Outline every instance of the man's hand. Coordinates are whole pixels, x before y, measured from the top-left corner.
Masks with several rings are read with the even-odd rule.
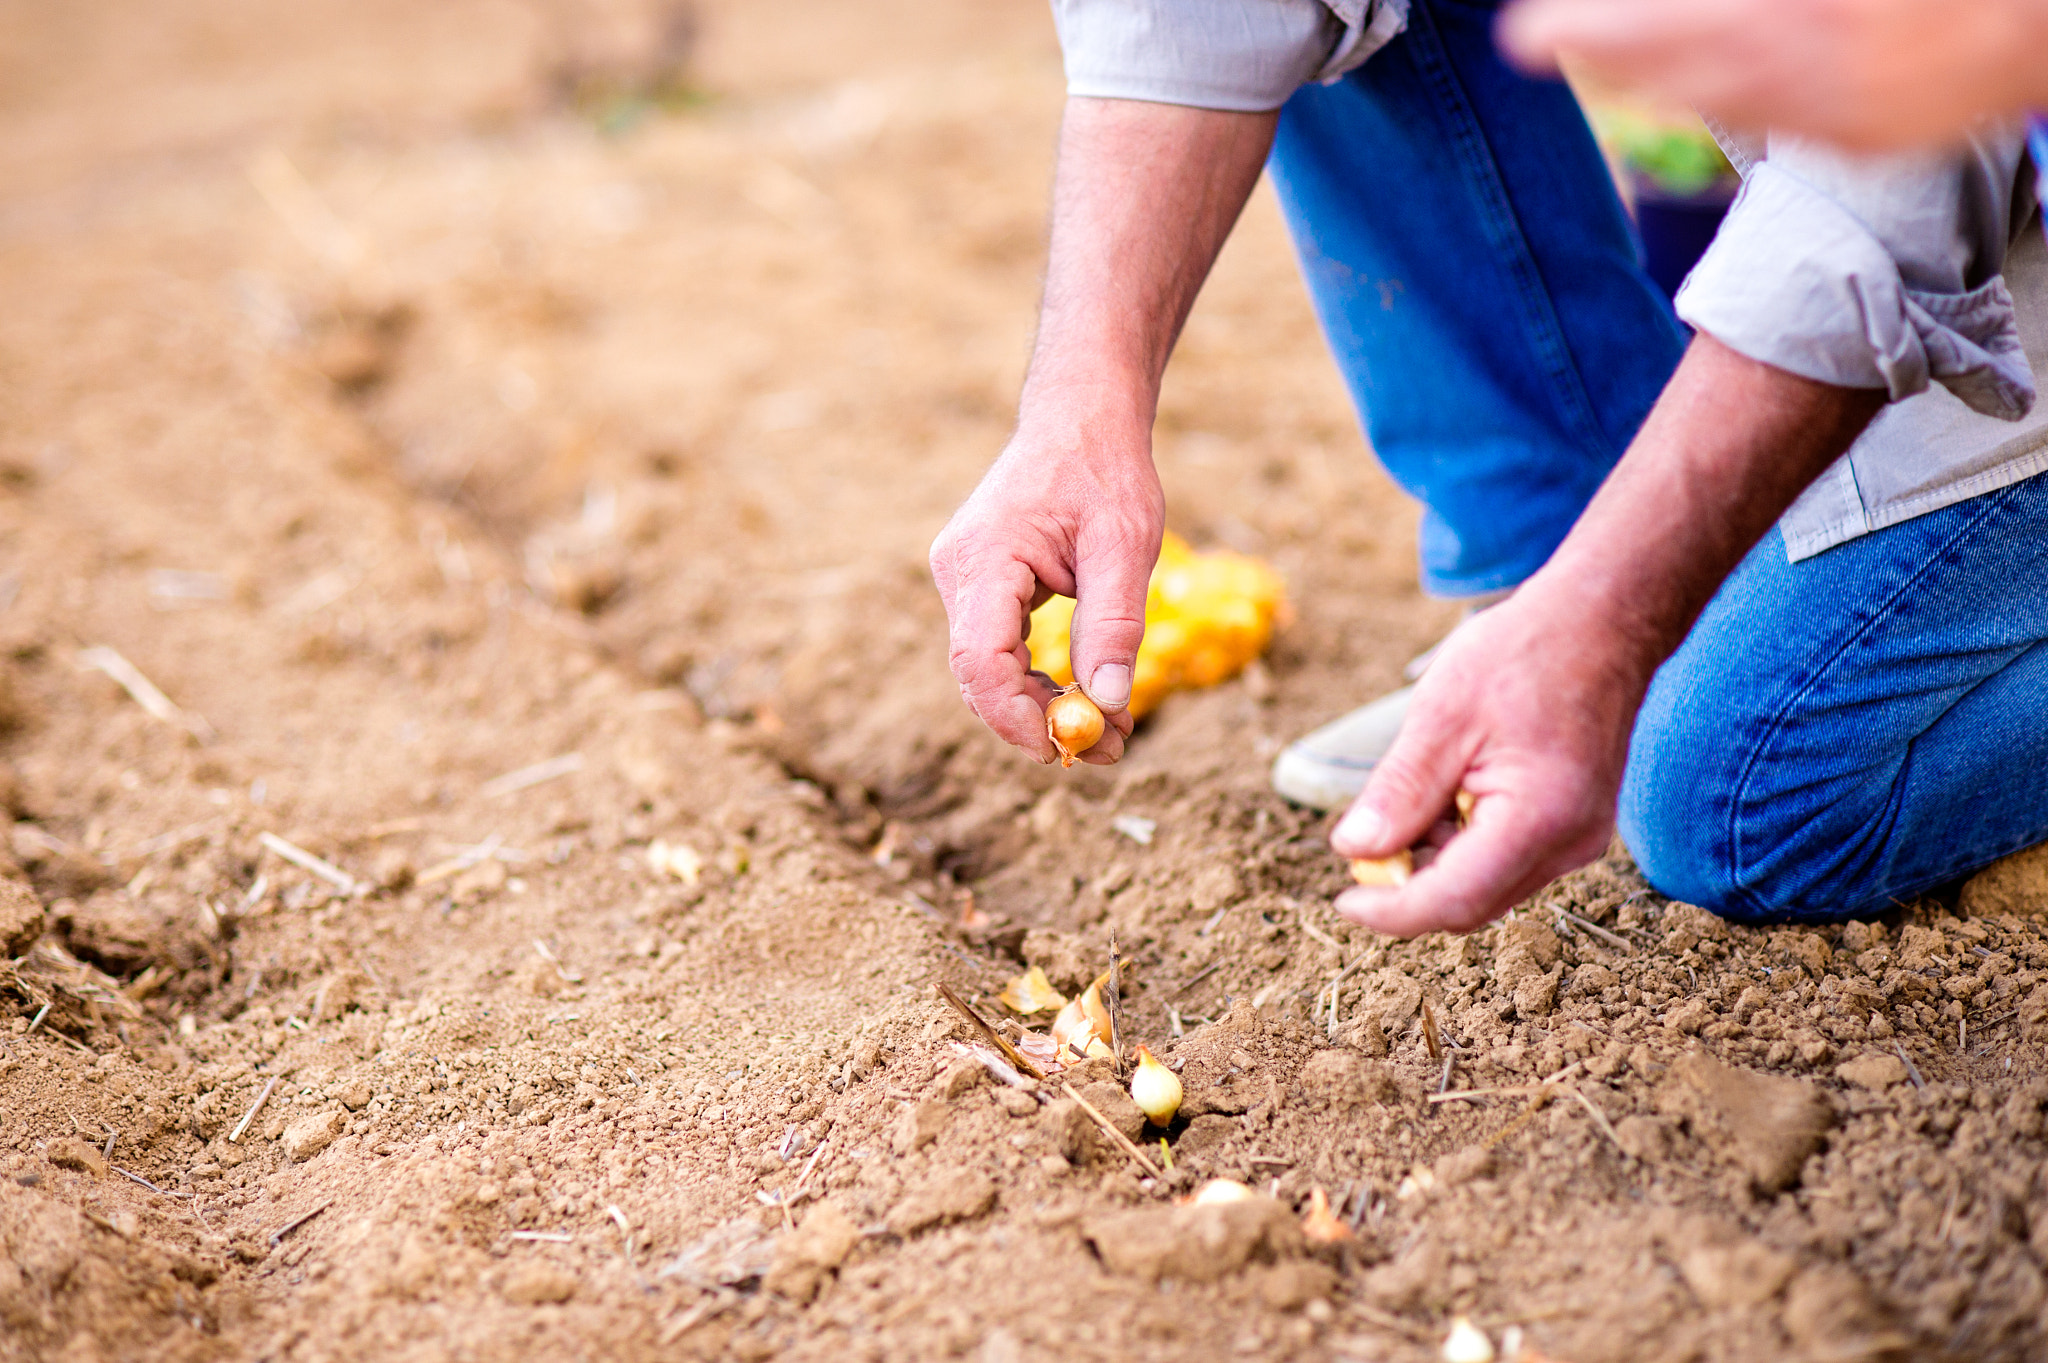
[[[1978,118],[2048,106],[2048,0],[1522,0],[1502,17],[1498,37],[1509,55],[1532,70],[1553,71],[1561,54],[1576,58],[1607,79],[1647,87],[1701,108],[1736,126],[1780,129],[1812,135],[1855,149],[1926,146],[1959,140]]]
[[[931,568],[952,625],[950,664],[966,703],[997,735],[1047,764],[1058,756],[1047,734],[1044,709],[1057,689],[1048,677],[1031,670],[1026,637],[1029,612],[1054,593],[1078,600],[1072,630],[1074,674],[1109,721],[1103,738],[1080,759],[1101,765],[1118,761],[1133,724],[1127,708],[1136,653],[1143,633],[1146,593],[1164,527],[1163,494],[1149,455],[1149,431],[1089,422],[1081,413],[1068,413],[1050,429],[1020,430],[931,548]]]
[[[1054,690],[1049,679],[1030,670],[1027,613],[1054,594],[1075,598],[1071,653],[1074,675],[1109,720],[1104,736],[1082,760],[1114,763],[1133,725],[1127,709],[1150,575],[1163,535],[1164,505],[1149,446],[1161,375],[1188,310],[1261,171],[1277,117],[1120,100],[1073,99],[1063,125],[1045,298],[1015,436],[933,545],[930,564],[950,620],[952,669],[967,703],[999,736],[1045,763],[1055,758],[1042,713]]]
[[[1475,930],[1558,875],[1600,854],[1607,842],[1635,715],[1655,668],[1676,648],[1720,583],[1792,500],[1849,445],[1882,406],[1883,393],[1822,385],[1751,360],[1703,334],[1695,342],[1628,452],[1549,563],[1504,603],[1476,616],[1450,638],[1421,681],[1399,738],[1332,836],[1334,848],[1347,857],[1383,857],[1426,841],[1436,853],[1399,889],[1351,888],[1335,901],[1346,916],[1393,935]],[[1476,797],[1469,825],[1447,838],[1445,825],[1460,787]]]
[[[1469,619],[1443,644],[1419,687],[1395,746],[1376,769],[1368,792],[1339,823],[1331,842],[1344,856],[1385,856],[1407,846],[1441,844],[1401,892],[1354,887],[1337,898],[1337,909],[1382,932],[1405,937],[1432,930],[1473,931],[1556,877],[1600,855],[1609,841],[1632,720],[1656,664],[1627,636],[1615,636],[1599,621],[1543,596],[1544,584],[1534,582],[1510,599]],[[1467,827],[1444,840],[1459,789],[1475,797]]]

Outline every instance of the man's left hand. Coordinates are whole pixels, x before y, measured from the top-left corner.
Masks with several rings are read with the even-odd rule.
[[[1609,842],[1632,722],[1650,676],[1632,644],[1544,598],[1539,587],[1474,617],[1449,638],[1420,683],[1398,740],[1331,838],[1336,851],[1348,857],[1383,857],[1434,838],[1463,787],[1475,798],[1466,828],[1450,837],[1404,886],[1393,889],[1353,887],[1336,898],[1338,911],[1378,931],[1403,937],[1439,930],[1471,932],[1551,880],[1600,855]]]

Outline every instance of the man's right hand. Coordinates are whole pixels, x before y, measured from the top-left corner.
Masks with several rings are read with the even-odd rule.
[[[951,629],[950,666],[967,704],[997,735],[1047,764],[1059,756],[1047,735],[1044,709],[1057,689],[1047,676],[1031,670],[1026,639],[1029,613],[1053,594],[1076,598],[1071,654],[1075,677],[1109,722],[1103,738],[1080,759],[1101,765],[1118,761],[1133,722],[1127,710],[1151,570],[1157,558],[1164,525],[1163,495],[1149,455],[1150,432],[1129,421],[1094,422],[1082,409],[1039,415],[1032,430],[1020,430],[935,541],[929,558]]]
[[[1045,675],[1032,672],[1025,639],[1030,611],[1054,594],[1074,597],[1073,674],[1110,722],[1104,736],[1082,759],[1099,764],[1117,761],[1133,725],[1127,710],[1149,579],[1164,532],[1163,494],[1150,455],[1151,428],[1166,359],[1209,268],[1256,182],[1278,115],[1215,111],[1135,100],[1070,99],[1062,130],[1045,298],[1015,436],[933,545],[930,564],[949,617],[952,670],[970,707],[996,734],[1045,763],[1058,755],[1046,734],[1044,708],[1056,690]]]

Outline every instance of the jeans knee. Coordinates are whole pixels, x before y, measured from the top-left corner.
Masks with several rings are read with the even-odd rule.
[[[1711,714],[1712,707],[1685,702],[1662,684],[1653,686],[1638,717],[1617,809],[1617,827],[1646,879],[1658,893],[1740,922],[1768,916],[1762,902],[1739,879],[1730,829],[1737,773],[1729,762],[1728,728]]]

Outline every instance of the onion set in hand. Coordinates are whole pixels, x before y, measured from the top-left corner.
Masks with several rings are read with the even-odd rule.
[[[1355,858],[1350,861],[1350,869],[1353,879],[1360,885],[1375,887],[1398,887],[1405,884],[1418,868],[1415,847],[1380,858]],[[1460,832],[1468,825],[1476,798],[1468,791],[1461,788],[1455,796],[1456,815],[1455,828]],[[1435,853],[1434,847],[1422,847],[1431,858]]]

